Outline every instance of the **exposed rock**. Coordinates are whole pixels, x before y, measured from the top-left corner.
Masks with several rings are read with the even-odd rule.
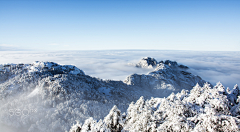
[[[136,67],[145,68],[152,68],[158,64],[158,62],[153,58],[149,57],[145,57],[143,58],[139,61],[140,62],[136,64]]]

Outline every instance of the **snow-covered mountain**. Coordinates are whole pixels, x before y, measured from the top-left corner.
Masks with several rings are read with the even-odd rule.
[[[197,83],[202,86],[205,82],[198,76],[193,75],[187,71],[188,67],[180,65],[173,61],[165,61],[158,62],[150,57],[146,64],[155,68],[153,71],[145,75],[141,75],[135,74],[128,76],[124,82],[120,81],[104,80],[85,75],[83,71],[72,65],[62,65],[52,62],[35,62],[31,64],[6,64],[0,66],[0,124],[16,128],[25,131],[68,131],[71,125],[77,120],[82,123],[90,117],[97,119],[102,119],[115,104],[122,112],[126,110],[130,102],[135,101],[142,96],[147,99],[154,97],[166,97],[172,92],[176,93],[184,89],[190,90]],[[141,65],[145,65],[143,61],[141,60]],[[144,66],[138,66],[142,68]]]
[[[203,85],[206,81],[202,80],[201,77],[194,75],[189,72],[188,71],[189,67],[182,65],[178,65],[177,62],[168,60],[164,61],[157,62],[154,58],[146,57],[142,59],[141,59],[139,63],[135,64],[136,68],[137,67],[144,68],[155,68],[153,71],[148,73],[149,74],[143,75],[133,74],[127,77],[124,81],[127,85],[137,86],[141,88],[146,88],[150,90],[158,96],[155,97],[165,97],[174,92],[176,93],[181,91],[182,89],[191,90],[193,86],[194,86],[198,83],[200,86],[204,86]],[[153,98],[154,94],[152,94]]]

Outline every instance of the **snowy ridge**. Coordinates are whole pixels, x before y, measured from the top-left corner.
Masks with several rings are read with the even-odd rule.
[[[88,131],[97,132],[128,131],[132,132],[141,131],[161,132],[170,131],[178,132],[183,131],[193,131],[197,132],[202,131],[209,131],[213,132],[224,131],[240,131],[240,91],[237,85],[230,91],[226,90],[222,84],[218,83],[215,87],[211,88],[209,84],[207,83],[202,87],[197,84],[190,92],[187,90],[183,90],[179,93],[175,94],[173,93],[166,98],[151,98],[150,100],[146,100],[142,97],[134,103],[131,103],[128,108],[126,113],[122,114],[120,110],[115,106],[111,109],[108,115],[102,120],[97,121],[92,118],[87,119],[83,125],[77,124],[72,126],[69,132],[84,132]]]
[[[204,80],[194,75],[183,73],[187,72],[187,68],[183,68],[179,65],[172,65],[176,62],[164,61],[169,63],[165,63],[160,62],[156,65],[156,69],[146,75],[137,75],[128,77],[128,81],[122,82],[123,81],[103,80],[85,75],[83,71],[74,66],[68,65],[62,65],[52,62],[35,62],[31,64],[6,64],[0,66],[0,125],[2,124],[19,129],[23,131],[38,131],[42,132],[51,131],[69,131],[71,126],[68,124],[73,124],[77,120],[80,124],[90,117],[94,117],[91,119],[100,119],[107,115],[108,111],[115,105],[122,111],[126,110],[130,102],[135,101],[142,96],[147,99],[154,97],[164,97],[173,92],[176,93],[182,89],[190,89],[197,83],[203,85]],[[181,81],[177,81],[176,79],[182,79]],[[172,63],[170,67],[169,62]],[[171,77],[174,76],[175,80]],[[113,116],[109,116],[110,119]]]
[[[157,97],[165,97],[159,94],[164,93],[164,95],[168,95],[173,92],[177,93],[181,91],[182,89],[191,90],[193,86],[195,86],[197,83],[202,86],[206,81],[202,80],[201,77],[192,74],[187,71],[189,67],[182,65],[178,65],[177,62],[168,60],[164,61],[157,62],[154,58],[146,57],[145,57],[137,64],[135,65],[141,65],[141,67],[147,66],[154,66],[155,68],[151,73],[150,71],[147,75],[143,75],[133,74],[127,77],[124,81],[126,84],[131,85],[142,87],[147,87],[148,89],[152,89],[152,91],[156,92],[160,95]]]

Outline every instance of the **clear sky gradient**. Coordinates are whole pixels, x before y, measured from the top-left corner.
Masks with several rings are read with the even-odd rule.
[[[45,50],[93,50],[116,49],[147,49],[170,50],[193,50],[228,51],[240,51],[240,0],[148,0],[58,0],[0,0],[0,49],[22,49]]]

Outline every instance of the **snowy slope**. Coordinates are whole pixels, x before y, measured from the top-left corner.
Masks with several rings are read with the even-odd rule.
[[[228,132],[235,132],[240,131],[240,90],[236,84],[232,91],[228,91],[220,82],[215,87],[211,88],[209,84],[206,83],[203,87],[196,85],[191,91],[183,90],[179,93],[175,94],[173,93],[166,98],[151,98],[150,100],[146,100],[142,97],[134,103],[130,104],[127,110],[127,113],[123,113],[115,106],[111,109],[108,115],[102,120],[97,121],[92,118],[87,119],[82,125],[78,123],[72,126],[69,132],[80,132],[91,131],[95,132],[100,131],[121,131],[140,132],[138,131],[165,132],[167,131],[172,132],[189,131],[200,132],[204,131],[217,132],[221,131]]]
[[[167,61],[163,62],[157,62],[154,70],[146,75],[130,75],[124,82],[120,81],[104,80],[85,75],[83,71],[72,65],[62,65],[52,62],[35,62],[31,64],[6,64],[0,66],[0,125],[3,124],[10,127],[22,129],[30,131],[68,131],[71,125],[77,120],[82,124],[87,118],[92,117],[95,119],[103,118],[115,104],[120,110],[125,111],[127,108],[130,102],[135,101],[142,96],[147,99],[151,97],[163,97],[168,95],[172,92],[177,92],[184,88],[189,89],[198,82],[201,86],[205,81],[199,77],[187,72],[187,68],[185,66],[179,65],[176,62]],[[152,64],[152,60],[148,62]]]

